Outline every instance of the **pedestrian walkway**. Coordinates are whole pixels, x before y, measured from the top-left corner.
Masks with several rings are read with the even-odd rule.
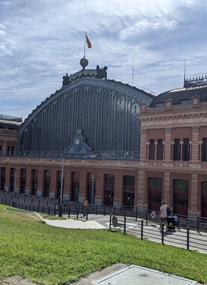
[[[87,221],[85,216],[79,215],[78,221],[76,215],[71,215],[70,219],[62,220],[45,220],[46,223],[51,226],[60,227],[70,229],[109,229],[110,216],[96,215],[90,214]],[[183,248],[187,249],[187,230],[185,229],[176,230],[175,232],[164,232],[164,244]],[[207,238],[207,233],[198,233],[195,231],[190,231],[190,236],[189,249],[198,251],[198,252],[207,254],[207,248],[206,244]],[[147,226],[144,222],[143,237],[155,242],[162,243],[162,236],[158,224],[148,223]],[[126,233],[132,234],[140,238],[141,234],[140,219],[132,221],[126,223]],[[119,230],[124,231],[124,224],[120,224],[116,227],[110,226],[114,230]],[[118,217],[118,220],[123,220],[123,217]],[[63,217],[67,218],[67,215],[63,215]]]
[[[95,221],[77,220],[72,219],[62,220],[50,220],[44,219],[44,220],[48,225],[58,227],[72,229],[105,229],[105,227],[100,224],[99,223]]]

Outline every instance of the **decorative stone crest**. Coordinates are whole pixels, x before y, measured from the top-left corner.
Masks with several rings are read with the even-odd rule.
[[[141,103],[140,106],[140,113],[147,113],[147,104],[145,103]]]
[[[166,102],[165,109],[167,111],[171,111],[173,109],[172,104],[172,99],[168,99],[164,101]]]
[[[192,108],[199,108],[200,106],[200,96],[196,95],[193,97],[192,98]]]
[[[72,141],[71,145],[67,147],[64,151],[64,156],[66,157],[70,157],[74,155],[74,156],[83,157],[88,156],[93,154],[92,148],[86,144],[86,138],[82,135],[81,130],[77,130],[76,133],[76,134],[72,140]]]

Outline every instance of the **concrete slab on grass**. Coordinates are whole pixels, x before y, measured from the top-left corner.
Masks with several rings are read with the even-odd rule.
[[[85,221],[69,219],[65,220],[52,220],[44,219],[44,220],[48,225],[58,227],[72,229],[104,229],[105,227],[95,221]]]
[[[124,269],[97,281],[97,282],[93,284],[102,285],[109,285],[107,284],[114,285],[128,285],[126,284],[132,285],[136,285],[138,284],[143,285],[147,285],[151,284],[156,285],[165,285],[169,284],[173,285],[194,285],[198,283],[195,281],[176,276],[168,274],[142,267],[134,265],[133,265]]]

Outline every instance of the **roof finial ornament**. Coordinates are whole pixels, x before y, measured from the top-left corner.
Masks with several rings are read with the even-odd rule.
[[[88,65],[88,61],[85,57],[84,55],[84,59],[83,57],[80,61],[80,65],[83,67],[83,71],[84,71],[86,66]]]

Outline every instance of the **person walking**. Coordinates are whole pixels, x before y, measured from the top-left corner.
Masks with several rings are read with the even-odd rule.
[[[85,218],[86,214],[86,210],[88,205],[88,201],[86,197],[83,202],[83,215]]]
[[[162,224],[163,222],[166,226],[166,231],[168,230],[168,226],[167,219],[168,215],[167,214],[167,204],[166,206],[165,201],[163,201],[161,202],[160,213],[160,231],[162,228]]]

